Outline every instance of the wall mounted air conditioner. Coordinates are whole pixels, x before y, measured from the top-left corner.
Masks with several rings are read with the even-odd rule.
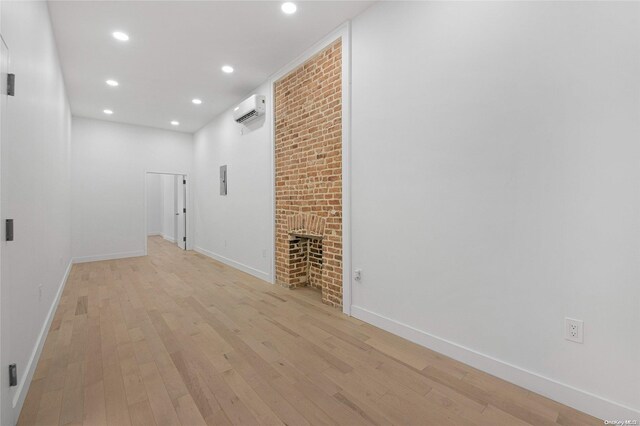
[[[238,123],[245,124],[265,114],[266,110],[265,96],[261,95],[252,95],[235,107],[233,112],[234,120]]]

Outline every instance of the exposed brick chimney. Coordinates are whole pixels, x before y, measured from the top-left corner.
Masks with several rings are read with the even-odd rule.
[[[276,221],[276,282],[287,287],[313,286],[322,289],[322,302],[335,306],[342,306],[342,79],[342,42],[338,40],[305,63],[275,83],[275,139]]]

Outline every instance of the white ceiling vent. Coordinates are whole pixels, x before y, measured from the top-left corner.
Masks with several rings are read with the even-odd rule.
[[[241,103],[235,108],[233,113],[234,119],[237,123],[245,124],[265,114],[266,106],[265,96],[261,95],[252,95]]]

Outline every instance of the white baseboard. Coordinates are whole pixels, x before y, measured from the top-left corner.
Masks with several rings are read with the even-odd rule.
[[[73,262],[69,261],[68,265],[60,283],[57,291],[37,339],[36,344],[25,368],[24,373],[20,373],[22,376],[17,388],[12,402],[12,406],[15,413],[19,415],[23,405],[40,357],[42,350],[63,291],[71,270]]]
[[[267,273],[256,269],[246,265],[232,260],[225,257],[209,251],[204,249],[200,247],[194,247],[195,251],[225,264],[242,271],[261,279],[270,283],[271,283],[271,276]]]
[[[82,263],[98,261],[110,260],[126,258],[134,257],[145,256],[144,250],[138,250],[140,251],[124,252],[108,254],[78,257],[73,257],[73,264]]]
[[[172,243],[175,243],[175,238],[169,236],[165,234],[160,234],[164,239]]]
[[[351,306],[351,312],[352,316],[418,344],[428,348],[517,385],[604,420],[621,419],[627,419],[640,420],[640,411],[614,402],[607,399],[559,382],[489,356],[407,325],[357,306]]]
[[[162,236],[162,233],[160,232],[150,232],[146,235],[150,237],[151,236]]]

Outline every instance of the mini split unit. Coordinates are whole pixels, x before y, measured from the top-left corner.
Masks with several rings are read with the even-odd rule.
[[[265,114],[266,109],[265,96],[261,95],[252,95],[235,107],[233,115],[236,122],[241,124],[245,124]]]

